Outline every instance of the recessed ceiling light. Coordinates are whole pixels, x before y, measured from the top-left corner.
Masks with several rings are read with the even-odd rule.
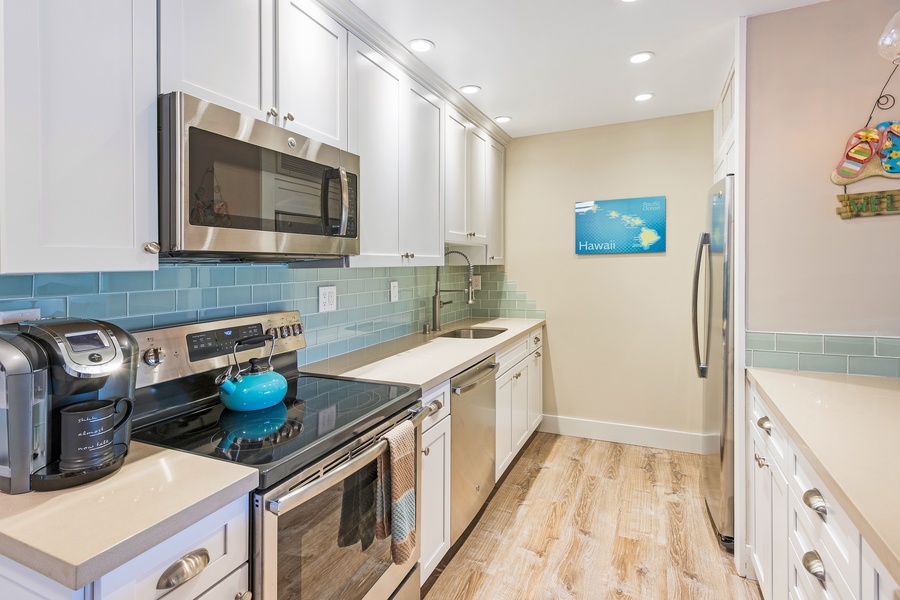
[[[480,91],[482,87],[475,85],[465,85],[459,88],[462,93],[467,94],[474,94]]]
[[[498,116],[494,118],[495,122],[496,122],[501,124],[510,122],[513,119],[509,116]]]
[[[636,0],[622,0],[622,1],[627,3],[628,2],[633,2]]]
[[[634,99],[635,101],[642,102],[646,101],[650,99],[655,95],[651,93],[643,93],[635,96]]]
[[[647,51],[643,51],[634,54],[629,57],[629,61],[632,63],[637,64],[649,61],[654,57],[654,53]]]
[[[410,49],[416,52],[422,53],[430,51],[434,48],[434,43],[429,40],[419,38],[421,39],[414,39],[409,42]]]

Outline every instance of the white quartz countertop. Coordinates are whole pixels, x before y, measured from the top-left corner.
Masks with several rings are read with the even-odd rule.
[[[851,519],[875,554],[895,581],[900,581],[900,519],[897,514],[900,489],[900,379],[863,376],[748,369],[748,375],[798,448]]]
[[[259,477],[257,469],[132,441],[124,466],[118,472],[98,481],[64,490],[13,495],[0,494],[0,553],[5,556],[74,590],[79,589],[182,530],[256,488]]]
[[[531,332],[542,327],[546,321],[542,319],[521,319],[500,318],[491,320],[479,319],[468,319],[454,322],[444,326],[442,331],[425,334],[416,334],[330,359],[299,367],[303,372],[324,375],[337,375],[356,378],[419,385],[425,391],[494,353],[503,347],[523,338]],[[494,337],[482,339],[463,339],[439,337],[443,333],[464,327],[485,328],[503,328],[507,330]]]

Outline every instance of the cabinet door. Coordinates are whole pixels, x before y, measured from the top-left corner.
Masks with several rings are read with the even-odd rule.
[[[789,591],[789,573],[786,567],[789,563],[789,538],[790,532],[789,523],[790,509],[788,499],[789,490],[787,480],[785,476],[774,461],[768,461],[769,465],[764,470],[768,472],[770,478],[771,504],[771,574],[770,578],[771,594],[766,600],[783,600],[787,598]]]
[[[0,156],[0,272],[32,272],[152,270],[158,267],[157,257],[144,251],[145,243],[157,240],[156,41],[156,2],[152,0],[88,0],[73,3],[58,0],[42,2],[6,2],[3,8],[0,125],[5,149]]]
[[[500,479],[513,458],[512,415],[513,391],[513,380],[514,370],[510,369],[496,380],[496,438],[495,483]]]
[[[488,213],[489,226],[487,256],[487,265],[504,264],[504,248],[505,244],[504,227],[504,199],[505,147],[490,138],[487,149],[486,184],[486,202]]]
[[[359,207],[360,229],[360,256],[351,260],[351,266],[401,266],[399,226],[400,104],[402,74],[396,66],[356,37],[351,35],[351,57],[349,74],[351,103],[350,136],[349,150],[360,155]]]
[[[400,249],[405,257],[405,264],[416,266],[443,266],[444,238],[442,217],[441,162],[441,148],[442,100],[405,76],[401,108],[400,212]]]
[[[766,448],[765,443],[757,432],[753,431],[751,426],[750,438],[751,442],[751,455],[749,459],[747,468],[752,475],[751,507],[752,523],[751,527],[752,547],[751,559],[764,600],[772,600],[772,584],[771,580],[772,566],[772,499],[771,476],[769,470],[756,461],[756,457],[766,461]]]
[[[487,240],[487,222],[488,218],[486,201],[487,195],[487,159],[490,142],[486,133],[476,128],[469,129],[467,149],[467,197],[466,201],[467,211],[466,226],[469,242],[485,244]]]
[[[530,434],[534,432],[542,421],[543,414],[542,395],[542,351],[538,350],[532,353],[530,360],[528,374],[528,433]]]
[[[524,360],[514,367],[512,398],[511,423],[513,446],[513,454],[517,453],[523,446],[529,435],[528,403],[530,360]]]
[[[467,131],[471,124],[455,111],[448,107],[446,111],[444,138],[445,155],[444,159],[445,173],[445,230],[447,242],[470,242],[467,226],[467,208],[466,203],[467,191],[467,172],[466,167],[467,145]]]
[[[347,148],[347,30],[327,14],[312,0],[278,0],[277,27],[277,105],[282,121],[287,128],[317,140],[342,148]]]
[[[422,495],[421,548],[422,580],[427,578],[450,548],[450,525],[451,417],[447,416],[422,434],[423,453],[422,466]]]
[[[274,0],[233,0],[225,5],[219,0],[159,0],[159,55],[159,93],[181,91],[272,123],[281,125],[281,120],[268,114],[274,105]]]

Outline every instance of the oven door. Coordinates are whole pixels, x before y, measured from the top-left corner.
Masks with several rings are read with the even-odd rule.
[[[391,557],[391,538],[377,539],[374,534],[375,460],[387,450],[387,440],[380,440],[350,455],[350,450],[345,448],[267,492],[254,495],[254,599],[269,600],[388,600],[403,583],[420,558],[419,538],[421,527],[421,419],[413,418],[416,429],[416,517],[417,545],[406,564],[393,564]]]

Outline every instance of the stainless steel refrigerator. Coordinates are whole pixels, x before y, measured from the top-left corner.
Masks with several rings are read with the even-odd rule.
[[[701,487],[711,519],[720,542],[727,548],[733,549],[734,529],[734,327],[733,321],[734,215],[733,207],[734,175],[728,175],[709,189],[706,222],[698,243],[694,265],[692,315],[694,338],[694,354],[698,376],[703,379],[702,431],[704,436],[704,448],[702,458]]]

